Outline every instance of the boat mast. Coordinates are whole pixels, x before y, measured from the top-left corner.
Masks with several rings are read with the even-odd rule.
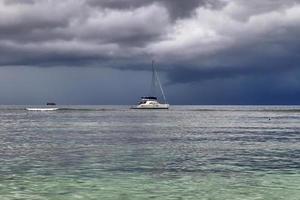
[[[154,60],[152,60],[152,78],[150,88],[150,92],[149,96],[156,96],[156,82],[155,73],[154,64]]]
[[[162,94],[164,101],[164,103],[167,103],[167,101],[162,87],[158,74],[154,67],[154,59],[152,62],[152,67],[153,73],[152,82],[154,78],[154,82],[156,82],[155,79],[156,79]]]

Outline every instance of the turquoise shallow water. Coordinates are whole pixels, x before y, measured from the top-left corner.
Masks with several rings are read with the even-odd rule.
[[[152,111],[130,110],[124,106],[75,106],[52,112],[29,112],[24,110],[22,106],[1,106],[0,114],[0,200],[7,200],[40,200],[103,199],[114,200],[148,199],[175,200],[185,199],[210,200],[238,199],[245,200],[274,200],[278,199],[299,200],[300,190],[300,107],[226,106],[176,106],[167,111]]]

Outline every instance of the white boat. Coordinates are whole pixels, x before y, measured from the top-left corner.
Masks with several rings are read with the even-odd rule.
[[[151,94],[155,94],[155,90],[157,85],[158,85],[164,101],[164,103],[160,103],[155,95],[153,95],[141,97],[141,99],[136,106],[132,107],[134,109],[167,109],[171,106],[167,103],[166,99],[162,86],[157,73],[154,66],[154,61],[152,61],[152,82],[150,92]]]
[[[55,111],[59,109],[60,108],[26,108],[27,111]]]
[[[163,104],[159,103],[156,97],[142,97],[141,100],[138,105],[133,108],[138,109],[167,109],[169,108],[169,104]]]

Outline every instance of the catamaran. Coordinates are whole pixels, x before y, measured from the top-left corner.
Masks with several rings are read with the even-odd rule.
[[[164,101],[164,103],[160,103],[157,98],[156,95],[152,95],[141,97],[141,99],[137,105],[131,108],[136,109],[167,109],[169,108],[169,104],[167,103],[165,95],[159,78],[156,69],[155,71],[154,61],[152,61],[152,81],[150,91],[151,94],[155,94],[155,91],[158,85]]]

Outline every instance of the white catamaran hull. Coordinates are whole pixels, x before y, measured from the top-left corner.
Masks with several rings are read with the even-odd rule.
[[[169,104],[157,104],[153,105],[145,104],[142,104],[138,105],[132,108],[135,109],[169,109]]]

